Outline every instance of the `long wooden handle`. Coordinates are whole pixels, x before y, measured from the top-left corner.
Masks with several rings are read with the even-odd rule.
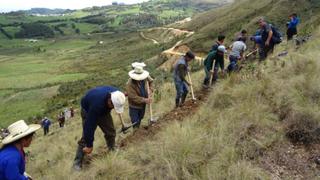
[[[258,49],[255,49],[255,50],[249,53],[245,56],[246,58],[250,56],[258,51]]]
[[[150,85],[148,80],[146,80],[147,82],[146,81],[147,87],[148,98],[151,99],[152,95],[151,94]],[[150,115],[150,119],[154,118],[153,117],[152,103],[150,103],[149,106]]]
[[[122,125],[122,127],[125,127],[125,124],[122,117],[122,114],[118,114],[119,116],[120,121]]]
[[[214,61],[212,61],[212,68],[210,72],[210,79],[209,83],[210,87],[211,87],[213,79],[214,65]]]
[[[189,82],[191,83],[190,87],[192,96],[192,99],[195,99],[194,91],[193,90],[193,86],[190,74],[188,71],[187,75],[188,73]]]

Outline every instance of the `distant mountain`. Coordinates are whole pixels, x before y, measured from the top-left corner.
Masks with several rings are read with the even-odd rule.
[[[32,8],[32,9],[24,11],[27,14],[31,14],[29,15],[33,14],[48,15],[62,14],[71,13],[75,11],[76,10],[64,9],[56,9],[40,8]]]

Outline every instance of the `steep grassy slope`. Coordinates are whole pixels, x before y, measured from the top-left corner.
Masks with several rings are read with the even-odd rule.
[[[295,11],[301,18],[302,23],[299,29],[299,34],[302,35],[313,31],[316,26],[320,23],[320,1],[314,0],[242,0],[238,0],[233,4],[206,12],[197,16],[190,22],[185,25],[180,26],[180,28],[185,28],[189,30],[196,31],[196,34],[192,37],[185,41],[194,51],[208,51],[218,35],[221,33],[227,35],[227,42],[230,42],[235,36],[235,34],[243,29],[248,29],[250,34],[254,34],[258,26],[256,22],[259,17],[264,16],[270,23],[274,24],[278,27],[285,33],[286,22],[288,21],[288,16]]]
[[[317,178],[318,166],[312,161],[320,154],[317,133],[319,129],[319,110],[320,105],[319,96],[320,91],[319,80],[320,64],[316,57],[320,52],[319,44],[320,40],[320,31],[318,31],[311,42],[303,46],[297,52],[290,50],[287,57],[270,59],[264,64],[251,63],[242,71],[222,81],[214,87],[207,100],[192,116],[186,118],[183,122],[177,121],[179,117],[173,117],[173,123],[163,124],[162,131],[148,140],[148,133],[140,137],[144,141],[128,144],[125,149],[112,153],[106,153],[101,133],[96,134],[95,150],[90,162],[84,171],[77,173],[69,169],[76,147],[76,140],[81,134],[79,117],[69,123],[65,129],[58,130],[51,136],[37,138],[31,149],[28,171],[36,178],[47,179],[65,178],[72,179],[247,179],[313,179]],[[173,84],[165,84],[160,90],[163,98],[156,103],[155,111],[162,114],[170,110],[173,105]],[[193,79],[198,88],[204,75],[203,72],[193,73]],[[118,135],[118,142],[131,135]],[[45,143],[47,148],[42,148]]]

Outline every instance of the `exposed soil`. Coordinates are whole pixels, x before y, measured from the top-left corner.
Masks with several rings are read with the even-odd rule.
[[[188,117],[189,117],[195,113],[203,102],[207,99],[208,90],[202,90],[195,93],[197,101],[189,100],[187,100],[183,106],[172,110],[168,113],[159,118],[157,122],[149,125],[143,128],[141,128],[137,130],[129,136],[122,140],[121,140],[119,144],[120,148],[124,148],[133,143],[135,144],[143,142],[148,139],[152,138],[155,135],[165,127],[169,122],[174,121],[182,121]]]

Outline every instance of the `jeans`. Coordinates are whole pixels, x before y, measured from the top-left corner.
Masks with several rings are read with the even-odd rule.
[[[231,72],[235,71],[236,70],[238,65],[237,66],[238,57],[230,55],[229,57],[230,63],[228,67],[228,71]]]
[[[49,132],[49,127],[43,127],[44,133],[44,135],[47,135]]]
[[[108,113],[103,116],[97,118],[97,124],[104,134],[104,136],[107,145],[110,150],[113,150],[115,145],[116,130],[115,130],[112,117],[110,113]],[[76,153],[76,155],[74,161],[74,165],[81,167],[84,156],[83,148],[86,147],[86,144],[82,133],[82,136],[80,140],[78,142],[78,147]],[[84,109],[81,109],[82,125],[84,126],[86,119],[86,113]]]
[[[213,81],[214,82],[216,82],[218,78],[218,74],[219,68],[220,67],[223,72],[224,68],[224,60],[222,59],[217,59],[215,62],[214,70]]]
[[[176,96],[176,105],[180,104],[181,102],[180,100],[184,97],[185,100],[185,97],[188,93],[189,92],[188,89],[188,84],[187,86],[186,82],[179,80],[175,80],[175,85],[177,93]]]
[[[141,109],[129,107],[129,113],[131,120],[132,124],[136,124],[134,126],[134,128],[138,128],[140,125],[142,119],[144,118],[146,106],[143,106],[145,107]]]

